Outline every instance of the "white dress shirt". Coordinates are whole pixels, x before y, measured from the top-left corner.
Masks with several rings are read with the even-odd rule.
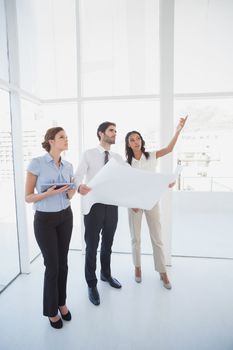
[[[79,187],[81,183],[82,185],[84,177],[85,179],[84,183],[88,183],[99,171],[105,164],[104,165],[105,152],[104,154],[105,150],[102,146],[99,145],[98,147],[91,149],[88,150],[83,153],[81,160],[78,166],[74,176],[74,181],[78,190]],[[109,159],[113,158],[119,162],[125,164],[125,163],[122,157],[118,154],[111,151],[109,151]]]

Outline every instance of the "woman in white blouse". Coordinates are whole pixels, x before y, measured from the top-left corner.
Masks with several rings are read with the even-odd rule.
[[[141,275],[141,224],[143,211],[145,214],[150,234],[152,244],[155,270],[160,273],[160,277],[163,282],[164,287],[171,290],[171,284],[169,281],[166,270],[163,248],[163,244],[161,238],[161,229],[159,207],[157,203],[151,210],[144,210],[137,208],[129,209],[129,222],[131,238],[133,261],[135,268],[135,278],[136,282],[140,283],[142,278]],[[184,118],[180,118],[175,134],[166,148],[153,152],[145,152],[145,142],[139,131],[132,131],[128,133],[125,138],[125,149],[127,161],[132,167],[138,168],[150,171],[155,171],[157,159],[164,156],[169,153],[172,152],[181,131],[186,123],[187,116]],[[172,184],[168,187],[171,187],[175,184]]]

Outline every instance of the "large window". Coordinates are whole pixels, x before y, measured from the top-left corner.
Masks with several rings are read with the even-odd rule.
[[[233,43],[231,37],[233,26],[232,16],[233,12],[233,2],[230,0],[194,0],[190,1],[184,0],[175,0],[175,93],[182,93],[224,92],[233,91],[233,67],[232,63],[233,57]]]
[[[193,256],[223,257],[232,258],[232,228],[232,213],[233,170],[232,166],[233,128],[233,69],[232,65],[233,53],[233,46],[231,38],[233,27],[233,2],[229,0],[199,0],[195,1],[175,0],[175,89],[176,97],[174,107],[175,116],[189,114],[189,120],[175,150],[175,159],[185,166],[178,182],[178,188],[183,191],[174,193],[173,200],[173,254]]]
[[[97,146],[98,142],[96,131],[99,124],[104,121],[114,121],[117,126],[117,138],[116,145],[112,147],[113,151],[120,153],[124,157],[124,140],[127,132],[133,130],[139,130],[145,138],[148,149],[156,149],[159,145],[159,101],[154,98],[146,99],[138,99],[136,95],[152,95],[159,94],[159,1],[155,0],[142,1],[138,0],[119,1],[115,0],[103,0],[96,2],[92,0],[81,0],[81,73],[82,97],[88,97],[91,101],[82,103],[84,132],[83,137],[83,148],[86,149]],[[124,207],[119,209],[119,221],[113,249],[120,252],[131,252],[127,211]],[[142,235],[142,252],[151,253],[151,245],[149,241],[149,235]],[[106,96],[116,96],[117,100],[107,100]],[[133,98],[125,100],[118,97],[128,95]],[[143,221],[143,229],[147,230]],[[96,98],[103,99],[95,102]]]
[[[231,163],[231,151],[233,144],[233,114],[232,110],[233,104],[233,69],[232,65],[233,53],[233,45],[230,34],[233,29],[232,15],[233,11],[233,2],[228,0],[221,1],[215,0],[200,0],[194,1],[176,0],[175,5],[175,93],[181,94],[180,99],[175,100],[175,115],[189,114],[189,119],[176,152],[176,157],[185,167],[179,182],[178,189],[186,191],[233,191],[233,177]],[[182,96],[188,94],[188,97]]]
[[[20,63],[21,87],[27,91],[34,94],[38,97],[50,99],[53,98],[73,98],[77,96],[76,49],[76,36],[75,13],[75,0],[68,0],[64,1],[60,0],[34,0],[30,1],[24,0],[17,0],[17,5]]]
[[[9,94],[1,90],[0,91],[0,122],[1,126],[0,137],[0,191],[1,195],[0,208],[0,266],[2,267],[0,270],[0,291],[16,276],[19,274],[19,258],[18,247],[17,226],[16,219],[15,196],[14,186],[13,167],[12,144],[11,121],[10,117]]]
[[[1,176],[9,176],[0,184],[10,188],[6,196],[10,205],[3,208],[5,221],[9,220],[14,229],[12,249],[16,248],[13,265],[16,274],[18,254],[15,215],[9,217],[8,208],[15,214],[11,150],[11,131],[10,116],[22,116],[22,132],[24,163],[24,171],[31,158],[42,154],[41,142],[48,127],[62,125],[69,136],[69,151],[64,154],[65,158],[73,163],[75,171],[79,161],[80,147],[84,150],[97,145],[96,128],[102,122],[108,120],[117,123],[117,143],[112,149],[124,156],[124,137],[129,130],[138,130],[143,134],[148,151],[162,146],[159,136],[160,90],[159,39],[159,0],[96,0],[16,0],[16,13],[8,13],[11,8],[6,1],[0,0],[0,87],[12,94],[12,106],[9,102],[8,92],[1,92],[1,129],[2,156]],[[233,70],[232,66],[233,46],[230,34],[233,29],[233,3],[229,0],[175,0],[174,85],[175,89],[174,112],[174,125],[180,116],[189,114],[188,122],[175,148],[174,160],[185,166],[177,184],[175,195],[194,195],[200,192],[228,192],[227,196],[233,189],[233,176],[230,164],[233,135]],[[127,210],[121,209],[114,251],[130,252],[127,217]],[[74,216],[74,231],[71,248],[81,248],[81,228],[79,195],[72,200]],[[33,211],[30,205],[26,205],[28,234],[31,260],[40,252],[33,235]],[[143,252],[151,252],[148,235],[142,238]],[[8,149],[3,145],[7,134]],[[11,83],[17,84],[17,90]],[[16,155],[17,165],[20,159]],[[174,79],[170,76],[171,85]]]
[[[233,192],[233,170],[231,162],[233,143],[233,99],[219,99],[207,99],[177,100],[175,103],[175,115],[182,115],[184,111],[190,115],[187,125],[175,150],[175,156],[176,160],[185,166],[178,183],[178,189],[186,191],[208,191]]]

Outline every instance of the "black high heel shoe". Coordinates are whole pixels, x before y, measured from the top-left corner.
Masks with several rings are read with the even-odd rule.
[[[61,319],[61,317],[59,320],[54,322],[49,319],[50,324],[53,328],[57,329],[61,329],[63,327],[63,323]]]
[[[62,319],[66,321],[70,321],[72,317],[70,311],[68,310],[69,311],[65,314],[62,314],[60,308],[59,309]]]

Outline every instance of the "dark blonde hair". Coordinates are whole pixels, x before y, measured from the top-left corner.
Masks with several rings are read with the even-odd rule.
[[[61,131],[63,131],[65,130],[61,127],[54,127],[52,128],[51,128],[47,130],[45,135],[44,137],[44,141],[42,143],[42,147],[48,152],[49,152],[51,147],[49,141],[50,140],[54,140],[57,133]]]

